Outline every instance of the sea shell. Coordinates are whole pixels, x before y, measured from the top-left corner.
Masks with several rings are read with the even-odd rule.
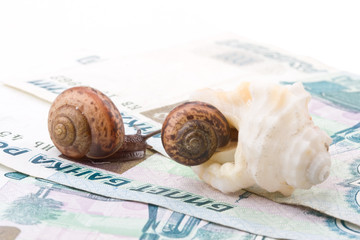
[[[278,191],[285,195],[291,195],[295,188],[308,189],[312,186],[323,182],[329,175],[331,164],[330,156],[328,149],[332,139],[314,124],[308,110],[308,104],[311,98],[309,93],[305,91],[302,84],[298,83],[288,86],[266,83],[255,83],[243,82],[235,90],[229,91],[205,89],[196,91],[191,98],[195,100],[203,101],[211,104],[218,108],[225,116],[231,125],[238,130],[238,143],[233,143],[214,154],[210,160],[200,165],[192,167],[195,173],[208,184],[225,193],[233,192],[256,185],[270,192]]]

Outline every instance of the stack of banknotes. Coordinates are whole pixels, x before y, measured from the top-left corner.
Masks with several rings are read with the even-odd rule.
[[[77,64],[48,74],[21,79],[3,79],[0,88],[1,113],[0,118],[0,239],[273,239],[360,239],[360,76],[338,70],[305,57],[292,55],[280,49],[235,36],[227,35],[149,54],[110,59],[104,59],[100,56],[88,56],[77,60]],[[50,139],[47,128],[47,117],[51,102],[64,90],[74,86],[85,85],[99,89],[109,96],[121,112],[127,134],[135,133],[140,128],[144,134],[160,129],[166,114],[175,106],[187,100],[194,90],[207,87],[230,90],[243,81],[259,81],[289,84],[300,81],[312,96],[309,108],[313,121],[333,139],[330,149],[332,164],[330,176],[326,181],[307,190],[296,190],[289,198],[277,193],[269,193],[253,188],[230,194],[223,194],[201,181],[189,167],[183,166],[169,159],[163,149],[159,135],[150,138],[147,143],[152,146],[144,159],[128,162],[121,162],[111,159],[92,161],[88,159],[72,160],[65,157],[56,149]]]

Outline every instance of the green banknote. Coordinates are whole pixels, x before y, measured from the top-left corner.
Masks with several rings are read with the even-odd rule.
[[[298,189],[290,197],[285,197],[279,194],[270,194],[255,188],[250,190],[279,202],[308,206],[333,216],[350,221],[356,224],[360,225],[360,121],[360,76],[347,73],[337,73],[325,77],[310,79],[313,81],[304,83],[305,88],[312,94],[313,99],[309,107],[315,122],[331,136],[333,141],[330,147],[330,151],[332,159],[332,166],[331,173],[328,179],[323,183],[312,187],[311,191]]]
[[[0,88],[1,94],[8,101],[13,103],[2,109],[9,114],[3,115],[0,122],[4,129],[0,131],[1,136],[0,147],[0,162],[20,172],[45,179],[60,184],[94,193],[98,195],[119,199],[131,200],[148,203],[168,208],[174,211],[244,231],[276,238],[297,239],[338,239],[340,235],[345,239],[350,239],[359,234],[355,231],[358,227],[347,222],[320,213],[310,209],[281,204],[245,191],[227,195],[218,192],[197,178],[190,168],[176,163],[168,158],[156,153],[151,155],[145,160],[123,172],[125,164],[108,160],[93,162],[87,160],[71,161],[58,154],[58,150],[51,145],[46,129],[39,127],[46,125],[48,104],[42,101],[12,89]],[[32,108],[36,104],[36,109]]]
[[[0,133],[0,162],[19,171],[66,185],[109,197],[141,201],[155,204],[207,220],[250,232],[279,238],[302,239],[321,239],[356,238],[359,233],[359,213],[358,154],[359,142],[358,127],[359,117],[358,102],[359,96],[358,77],[332,69],[315,61],[291,55],[282,51],[242,39],[226,37],[162,53],[99,63],[93,66],[20,81],[8,81],[6,83],[50,102],[63,90],[72,86],[84,84],[105,89],[113,89],[119,85],[119,92],[107,92],[121,110],[127,133],[135,132],[135,127],[139,128],[145,133],[161,128],[161,121],[168,111],[178,103],[187,99],[187,93],[200,87],[210,86],[214,87],[231,88],[241,81],[262,80],[286,83],[301,80],[313,97],[310,108],[314,121],[332,137],[334,142],[330,149],[333,161],[331,175],[327,181],[309,190],[297,190],[289,199],[277,194],[266,194],[255,188],[249,190],[277,201],[306,206],[319,211],[279,204],[245,191],[225,195],[211,188],[198,179],[190,169],[175,163],[169,159],[158,154],[151,155],[145,160],[132,163],[115,162],[116,159],[94,162],[85,159],[77,162],[70,161],[59,154],[50,141],[47,132],[47,114],[49,104],[11,89],[1,88],[3,107],[3,114],[0,119],[1,126]],[[158,135],[148,140],[157,152],[164,153]],[[122,84],[127,84],[127,89],[121,88]]]
[[[2,240],[61,239],[144,239],[196,239],[200,240],[223,239],[269,239],[263,237],[218,225],[193,217],[159,207],[155,205],[127,201],[105,197],[88,192],[81,191],[53,182],[44,179],[29,177],[31,176],[10,169],[0,165],[0,194],[1,198],[0,211],[0,236]]]

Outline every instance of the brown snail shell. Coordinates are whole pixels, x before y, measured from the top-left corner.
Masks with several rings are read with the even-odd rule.
[[[171,111],[166,118],[163,124],[161,135],[162,143],[166,152],[171,158],[180,163],[189,166],[198,165],[208,160],[218,148],[227,145],[230,139],[230,127],[226,119],[222,113],[212,105],[202,102],[195,101],[193,102],[188,102],[178,106]]]
[[[73,158],[80,158],[84,156],[95,159],[104,158],[113,154],[120,148],[124,141],[124,128],[121,115],[114,104],[109,98],[99,91],[89,87],[75,87],[66,90],[57,97],[50,108],[48,120],[48,129],[52,140],[55,146],[66,156]]]

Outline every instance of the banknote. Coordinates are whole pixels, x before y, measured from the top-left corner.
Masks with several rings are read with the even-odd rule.
[[[204,86],[230,88],[240,81],[245,80],[281,81],[285,83],[292,81],[301,80],[305,83],[318,82],[317,78],[329,76],[338,76],[337,81],[344,74],[314,61],[300,57],[296,57],[275,48],[264,46],[242,39],[227,37],[206,42],[192,44],[186,47],[145,56],[136,56],[112,62],[97,63],[90,68],[75,69],[42,77],[36,79],[16,81],[12,79],[8,84],[38,96],[50,102],[63,90],[71,86],[87,84],[102,89],[109,88],[113,92],[105,91],[122,110],[127,131],[132,131],[134,126],[139,126],[145,132],[160,128],[163,116],[180,101],[184,101],[190,91]],[[120,173],[128,178],[166,187],[189,191],[183,187],[189,185],[202,186],[197,180],[191,171],[185,170],[179,170],[181,166],[173,166],[171,162],[155,155],[133,167],[119,162],[114,168],[115,163],[97,164],[91,163],[91,167],[103,168]],[[317,95],[313,90],[313,96],[320,96],[311,102],[310,106],[315,122],[331,135],[341,135],[341,132],[351,127],[356,120],[357,115],[347,108],[343,101],[336,103],[329,98],[325,101],[321,96],[321,92]],[[5,119],[2,125],[9,127],[3,131],[4,144],[2,148],[7,148],[11,141],[21,142],[21,136],[34,136],[31,125],[46,126],[46,114],[43,114],[27,125],[21,121],[16,121],[16,117]],[[322,206],[323,199],[319,199],[316,205],[314,201],[294,201],[294,203],[306,205],[340,218],[349,220],[359,225],[357,215],[349,205],[341,202],[341,215],[337,208],[327,209],[317,207]],[[22,149],[31,149],[50,157],[59,156],[46,135],[38,132],[38,140],[18,145]],[[30,171],[37,176],[48,177],[41,168],[35,169],[31,164],[28,168],[21,166],[23,171]],[[158,135],[149,141],[158,152],[163,152]],[[202,196],[218,199],[218,193],[211,189],[206,193],[200,192]],[[239,198],[239,194],[223,201],[233,203]],[[316,192],[307,190],[308,196],[318,196]],[[21,109],[13,106],[8,111],[9,113]],[[28,117],[20,114],[17,119],[28,119]],[[156,191],[149,187],[141,190],[150,190],[150,193]],[[199,189],[191,189],[192,193],[199,193]],[[279,201],[285,199],[268,196]],[[143,85],[144,81],[153,86]],[[341,120],[346,121],[340,121],[334,116],[340,116]],[[174,86],[174,82],[183,84]],[[38,107],[37,114],[42,114]],[[45,105],[38,100],[37,104]],[[15,162],[5,164],[16,165]],[[126,89],[120,88],[126,84]],[[141,73],[135,69],[142,69]],[[23,153],[15,156],[21,157]],[[114,86],[119,86],[117,91]]]
[[[1,165],[0,170],[0,192],[1,196],[0,211],[0,236],[2,240],[61,239],[162,239],[201,239],[205,240],[216,239],[270,239],[265,237],[255,235],[208,222],[200,219],[159,207],[155,205],[127,201],[105,197],[87,192],[81,191],[53,182],[38,178],[34,178],[22,173],[14,171]]]
[[[200,88],[209,87],[227,89],[232,88],[242,81],[270,81],[274,82],[304,80],[319,76],[324,76],[339,71],[307,57],[293,55],[275,47],[262,44],[240,37],[229,34],[187,44],[173,48],[146,54],[122,57],[117,59],[102,61],[93,56],[85,57],[80,61],[83,67],[64,69],[60,71],[29,78],[15,78],[0,80],[8,85],[19,89],[49,102],[53,101],[58,94],[68,88],[81,85],[87,85],[99,89],[109,96],[121,111],[128,133],[133,133],[135,125],[142,130],[145,134],[161,128],[162,121],[171,108],[188,99],[191,92]],[[155,150],[166,155],[158,136],[147,141]]]
[[[295,56],[282,50],[233,35],[226,35],[191,43],[173,48],[146,54],[123,57],[116,59],[104,61],[98,61],[94,64],[89,64],[82,67],[67,69],[26,79],[6,79],[1,81],[52,102],[59,93],[68,88],[79,85],[89,85],[104,92],[114,100],[120,108],[125,108],[137,112],[141,112],[168,104],[175,103],[186,99],[190,92],[203,87],[214,87],[231,88],[240,81],[262,80],[275,82],[292,80],[293,81],[315,76],[319,76],[338,71],[307,57]]]
[[[309,106],[312,116],[318,117],[327,120],[327,124],[332,124],[332,126],[323,126],[324,129],[329,131],[330,135],[347,127],[356,125],[360,120],[360,76],[345,72],[340,72],[318,77],[310,78],[302,82],[306,90],[311,93],[313,99]],[[295,82],[288,82],[284,81],[283,84],[290,84]],[[338,127],[334,124],[338,124]]]
[[[310,105],[310,110],[315,121],[331,136],[333,141],[330,147],[330,151],[332,159],[332,169],[329,178],[321,184],[312,187],[312,191],[304,190],[296,190],[290,197],[284,197],[278,194],[270,194],[258,189],[250,189],[250,190],[274,200],[280,202],[310,206],[310,207],[342,219],[346,219],[357,224],[360,224],[360,134],[360,76],[346,73],[342,73],[314,79],[313,81],[304,83],[305,88],[312,94],[314,99]]]
[[[350,239],[357,236],[358,227],[350,222],[324,215],[311,209],[281,204],[245,191],[227,195],[218,192],[198,179],[190,168],[178,164],[160,154],[154,153],[144,160],[126,171],[119,173],[102,169],[104,165],[110,169],[113,162],[89,162],[85,160],[75,162],[62,157],[50,142],[46,128],[47,116],[48,103],[9,88],[0,88],[0,93],[4,102],[0,125],[5,129],[0,131],[0,162],[20,172],[106,197],[144,202],[164,207],[180,213],[244,231],[276,238],[299,239],[339,239],[339,237]],[[117,169],[122,169],[121,164],[117,163]]]

